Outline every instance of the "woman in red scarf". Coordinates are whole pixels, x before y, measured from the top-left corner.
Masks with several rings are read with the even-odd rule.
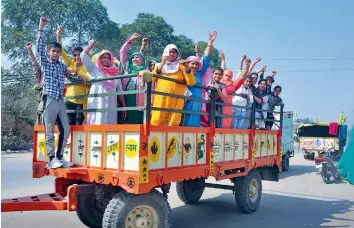
[[[95,45],[97,41],[90,41],[89,45],[81,54],[81,59],[85,67],[92,78],[97,78],[118,76],[120,74],[120,70],[113,64],[114,60],[113,55],[109,51],[105,50],[102,51],[98,54],[95,65],[89,58],[88,55],[90,51]],[[96,112],[89,112],[87,115],[87,124],[93,124],[97,125],[108,124],[117,124],[117,111],[98,111]],[[122,86],[120,78],[115,80],[109,80],[93,83],[90,90],[90,94],[100,94],[105,93],[122,91]],[[98,109],[117,108],[117,96],[106,96],[102,97],[88,97],[88,109]],[[125,100],[123,95],[119,95],[119,101],[125,108]],[[126,110],[122,116],[126,119]]]

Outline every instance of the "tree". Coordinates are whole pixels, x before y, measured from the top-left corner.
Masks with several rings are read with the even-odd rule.
[[[129,24],[124,24],[120,29],[120,46],[122,46],[125,41],[130,38],[133,33],[140,33],[143,37],[147,37],[150,41],[145,51],[147,59],[154,57],[161,58],[162,56],[163,50],[167,45],[172,43],[176,45],[180,51],[183,59],[195,54],[194,45],[195,44],[193,40],[184,35],[173,35],[174,31],[173,26],[169,24],[161,17],[153,14],[147,13],[139,13],[137,17],[133,23]],[[214,47],[212,57],[212,66],[220,66],[220,60],[218,56],[218,51]],[[135,51],[139,50],[141,43],[135,42],[130,49],[128,53],[129,55]],[[207,46],[207,42],[199,42],[200,50],[204,50]],[[209,34],[205,34],[206,40],[207,40]],[[115,52],[116,56],[119,53]]]
[[[37,101],[36,101],[34,92],[33,87],[29,86],[27,82],[17,82],[19,83],[6,84],[2,84],[1,88],[2,92],[1,97],[1,121],[2,127],[1,131],[2,139],[2,149],[15,148],[23,145],[27,143],[31,140],[32,136],[32,127],[34,124],[36,116]]]
[[[143,37],[147,37],[150,41],[146,50],[145,49],[145,53],[148,58],[153,57],[157,57],[161,55],[165,46],[167,46],[174,38],[173,34],[174,30],[172,26],[167,23],[163,18],[159,16],[155,16],[149,13],[139,13],[136,18],[134,22],[130,24],[126,24],[122,25],[121,29],[121,45],[134,33],[140,33]],[[129,51],[129,54],[137,50],[139,50],[141,43],[135,42],[132,47]]]
[[[35,40],[36,32],[38,28],[39,18],[44,16],[50,19],[45,31],[49,41],[55,40],[55,31],[60,24],[65,28],[63,39],[68,38],[72,47],[86,45],[89,40],[105,37],[106,40],[115,37],[119,37],[119,25],[110,20],[106,9],[100,1],[94,0],[67,1],[61,0],[36,0],[32,1],[20,0],[5,0],[1,2],[3,6],[2,19],[2,30],[1,37],[3,41],[1,45],[2,51],[10,60],[15,61],[28,62],[27,50],[23,47],[26,42]]]

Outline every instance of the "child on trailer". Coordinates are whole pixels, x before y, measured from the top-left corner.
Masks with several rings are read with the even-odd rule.
[[[225,84],[221,82],[224,72],[223,68],[218,67],[220,68],[215,68],[213,72],[213,78],[208,86],[215,88],[217,93],[216,98],[216,102],[225,102],[227,98],[227,93],[226,84]],[[223,126],[223,118],[221,117],[215,116],[215,127],[218,128],[222,128]],[[215,115],[216,114],[223,114],[223,109],[222,105],[216,105]],[[206,116],[202,116],[202,121],[203,125],[201,125],[205,127],[209,126],[208,123],[208,119],[210,119]],[[208,99],[212,98],[211,97],[211,90],[208,90],[207,93]],[[207,110],[210,110],[210,105],[209,103]]]
[[[266,121],[265,124],[266,128],[270,130],[272,129],[274,122],[273,122],[275,118],[274,119],[274,114],[275,106],[280,106],[283,102],[281,97],[279,96],[282,90],[282,87],[280,86],[275,86],[273,91],[268,97],[268,107],[267,120],[271,120],[270,121]]]
[[[51,42],[48,46],[48,51],[49,59],[47,56],[46,47],[46,37],[44,36],[43,29],[48,22],[48,18],[40,18],[39,27],[37,37],[37,53],[40,57],[40,63],[44,79],[43,98],[43,104],[44,110],[43,117],[45,126],[46,142],[46,146],[49,158],[48,168],[71,167],[72,163],[65,161],[63,158],[64,147],[67,143],[70,132],[70,127],[68,121],[68,117],[66,113],[66,107],[63,100],[64,78],[70,74],[65,64],[60,61],[59,60],[62,48],[60,44],[56,42]],[[57,122],[60,134],[59,135],[59,140],[56,155],[55,152],[55,148],[54,143],[55,139],[54,134],[54,127],[56,122]]]
[[[258,111],[256,110],[256,127],[259,129],[263,129],[265,128],[265,124],[264,120],[267,115],[266,109],[267,111],[268,109],[268,96],[266,88],[267,84],[267,82],[265,79],[261,79],[258,83],[258,88],[257,88],[259,96],[260,97],[256,97],[255,95],[254,99],[256,103],[256,109],[260,109],[264,110],[266,111]]]
[[[250,87],[252,83],[252,78],[249,74],[244,80],[244,82],[242,86],[237,90],[235,95],[234,96],[232,101],[233,105],[237,105],[239,107],[234,107],[233,110],[233,115],[236,116],[232,121],[232,128],[235,129],[242,129],[245,116],[246,116],[246,107],[253,103],[253,95],[251,90]]]

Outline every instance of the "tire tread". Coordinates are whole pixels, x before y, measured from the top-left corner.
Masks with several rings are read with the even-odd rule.
[[[235,197],[236,203],[240,210],[245,213],[250,214],[257,210],[258,205],[257,208],[252,208],[248,202],[248,195],[249,183],[252,178],[252,175],[257,175],[259,179],[260,180],[262,179],[261,178],[259,173],[258,170],[251,170],[248,174],[247,176],[244,176],[236,178],[235,183]],[[260,191],[262,194],[262,185],[261,180],[260,182]],[[259,197],[261,198],[261,193]]]
[[[121,191],[121,192],[115,195],[112,199],[108,205],[104,214],[102,225],[103,228],[116,228],[118,224],[118,218],[120,218],[121,217],[123,212],[124,212],[124,208],[130,200],[134,197],[141,197],[145,195],[136,195],[130,194],[124,191]],[[162,209],[168,217],[168,227],[172,227],[172,223],[171,208],[166,198],[158,191],[154,189],[152,189],[149,193],[145,194],[149,197],[154,198],[155,201],[160,205]],[[160,221],[165,219],[160,217]]]

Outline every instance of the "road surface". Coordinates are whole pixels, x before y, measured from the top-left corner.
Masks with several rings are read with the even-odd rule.
[[[354,187],[345,182],[336,184],[326,185],[316,173],[313,161],[305,161],[300,153],[291,159],[290,171],[281,174],[280,182],[263,182],[263,193],[260,208],[253,214],[249,215],[243,214],[237,209],[232,192],[214,189],[206,189],[201,201],[195,205],[185,205],[179,200],[175,191],[175,185],[172,185],[169,201],[172,209],[173,223],[173,228],[204,227],[202,228],[228,227],[233,228],[237,227],[286,228],[319,227],[354,227]],[[3,198],[7,198],[53,192],[52,177],[37,179],[31,179],[31,153],[27,154],[10,154],[2,156],[2,182],[1,189]],[[20,213],[1,213],[1,225],[5,228],[57,228],[70,227],[77,228],[84,227],[79,220],[74,212],[28,212]],[[231,181],[222,181],[223,184],[229,184]]]

